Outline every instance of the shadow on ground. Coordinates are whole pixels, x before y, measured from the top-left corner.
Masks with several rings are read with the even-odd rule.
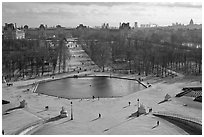
[[[19,109],[23,108],[19,106],[17,107],[11,108],[7,110],[6,109],[6,113],[13,110]]]
[[[62,117],[59,115],[55,117],[53,117],[51,118],[46,121],[46,123],[55,121],[59,120],[63,118],[64,118],[66,117]]]

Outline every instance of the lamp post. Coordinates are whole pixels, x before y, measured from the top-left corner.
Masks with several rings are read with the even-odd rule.
[[[71,120],[73,120],[73,116],[72,105],[72,101],[71,103]]]
[[[138,103],[138,106],[137,117],[139,117],[139,99],[137,99]]]

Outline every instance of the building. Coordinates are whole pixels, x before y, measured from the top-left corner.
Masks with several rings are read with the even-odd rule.
[[[25,34],[24,29],[17,28],[16,24],[15,23],[15,27],[13,23],[7,24],[9,23],[5,23],[5,26],[3,28],[3,39],[24,39],[25,38]]]
[[[134,28],[138,28],[138,23],[136,22],[135,21]]]
[[[150,23],[148,24],[141,24],[140,27],[142,28],[146,28],[159,27],[157,26],[159,25]]]
[[[4,39],[38,39],[50,39],[54,38],[56,39],[65,38],[63,37],[68,38],[72,36],[71,33],[74,29],[75,28],[68,28],[62,27],[59,25],[58,25],[55,27],[47,27],[47,25],[42,24],[38,27],[40,28],[29,28],[28,25],[24,25],[26,26],[20,28],[16,28],[13,23],[7,24],[7,22],[3,28],[2,37]],[[86,28],[85,26],[79,26],[79,30],[82,27],[82,28]]]
[[[193,21],[193,19],[191,19],[188,25],[186,25],[179,23],[175,22],[177,23],[172,23],[172,26],[169,26],[169,28],[177,30],[178,29],[191,29],[189,30],[196,29],[202,29],[202,24],[195,24]]]
[[[7,24],[6,22],[5,25],[3,29],[3,39],[15,39],[15,34],[16,36],[15,32],[15,28],[13,23]]]
[[[191,18],[189,25],[193,25],[194,24],[192,19]]]
[[[103,29],[108,29],[109,27],[109,23],[103,23],[101,27]]]
[[[47,37],[46,32],[45,28],[46,29],[44,25],[42,23],[39,27],[39,29],[38,33],[39,39],[46,39]]]
[[[183,46],[194,48],[202,48],[202,45],[198,43],[187,42],[183,42],[182,45]]]
[[[24,30],[16,29],[16,39],[25,39],[25,31]]]
[[[129,30],[131,28],[129,24],[129,22],[127,23],[121,23],[123,24],[120,23],[119,29],[125,29]]]
[[[82,24],[78,24],[80,25],[75,28],[81,30],[82,29],[86,29],[87,27]]]

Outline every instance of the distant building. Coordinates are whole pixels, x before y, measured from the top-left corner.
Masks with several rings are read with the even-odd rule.
[[[183,46],[194,48],[202,48],[202,45],[197,43],[188,42],[184,43],[186,42],[182,43],[182,47]]]
[[[122,26],[121,21],[119,24],[119,28]]]
[[[42,23],[39,27],[38,35],[40,39],[45,39],[46,38],[46,34],[45,27]]]
[[[87,27],[82,24],[80,24],[80,25],[75,28],[77,29],[86,29]]]
[[[128,29],[126,30],[130,29],[130,27],[129,23],[121,23],[123,24],[120,23],[119,29]]]
[[[25,37],[25,33],[23,29],[21,29],[17,28],[16,24],[15,22],[15,27],[13,23],[7,24],[6,22],[5,25],[3,29],[3,39],[24,39]]]
[[[15,39],[15,28],[13,23],[7,24],[6,22],[5,25],[3,29],[3,39]]]
[[[12,23],[9,24],[5,23],[5,25],[2,30],[2,38],[5,39],[25,39],[50,39],[54,38],[58,39],[66,37],[67,38],[71,37],[71,31],[75,28],[68,28],[62,27],[59,25],[58,25],[55,27],[47,27],[47,25],[42,24],[38,27],[40,28],[29,28],[28,25],[23,26],[25,27],[18,28],[14,27],[17,26]],[[86,26],[81,25],[77,28],[86,28]]]
[[[158,25],[157,24],[153,24],[149,23],[150,24],[141,24],[140,27],[143,28],[147,28],[158,27]]]
[[[134,28],[138,28],[138,23],[136,22],[135,21]]]
[[[172,23],[172,26],[183,26],[185,25],[177,22],[176,23]]]
[[[189,25],[193,25],[194,24],[192,19],[191,18]]]
[[[143,28],[149,28],[151,26],[148,24],[140,24],[140,27]]]
[[[109,27],[109,23],[103,23],[101,27],[103,29],[108,29]]]
[[[25,34],[24,30],[16,29],[16,39],[25,39]]]
[[[169,28],[177,30],[178,29],[191,29],[189,30],[196,29],[202,29],[202,24],[194,24],[193,19],[191,19],[188,25],[186,25],[179,23],[175,22],[177,23],[172,23],[172,27],[171,25]]]

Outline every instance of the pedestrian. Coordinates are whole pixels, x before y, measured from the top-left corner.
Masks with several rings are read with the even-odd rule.
[[[99,112],[99,118],[101,118],[101,114]]]
[[[98,99],[99,101],[99,97],[98,95]]]
[[[152,108],[150,108],[149,111],[149,113],[152,112]]]
[[[49,108],[49,106],[45,106],[45,110],[48,110]]]
[[[157,126],[159,126],[159,121],[157,121]]]
[[[128,102],[128,103],[130,107],[131,102]]]
[[[2,130],[2,135],[4,135],[4,130]]]

